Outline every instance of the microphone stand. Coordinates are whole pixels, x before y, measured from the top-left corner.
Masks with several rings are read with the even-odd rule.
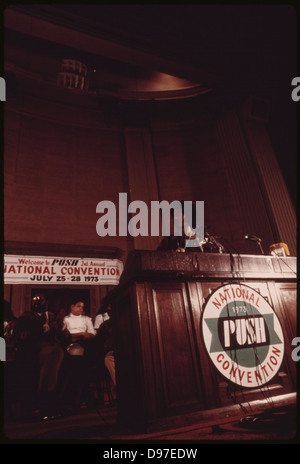
[[[261,251],[262,255],[264,255],[265,254],[261,244],[261,241],[257,241],[257,243]]]
[[[261,244],[262,241],[263,240],[258,237],[251,235],[247,235],[246,234],[245,239],[256,242],[259,247],[262,254],[263,255],[265,255],[264,251]]]

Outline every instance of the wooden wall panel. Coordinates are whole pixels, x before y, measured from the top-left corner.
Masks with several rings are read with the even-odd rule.
[[[186,291],[184,285],[166,284],[153,284],[152,289],[158,349],[155,355],[159,356],[160,364],[160,370],[163,405],[163,409],[170,414],[175,411],[177,411],[182,407],[188,408],[191,405],[202,405],[202,399],[200,381],[198,374],[198,364],[196,356],[195,341],[192,324],[190,317]]]
[[[188,148],[186,157],[186,161],[193,191],[193,200],[204,200],[204,216],[205,220],[204,224],[208,231],[224,238],[229,247],[229,251],[237,250],[241,252],[246,251],[247,243],[242,239],[243,235],[240,213],[238,206],[238,201],[228,179],[228,167],[223,158],[215,123],[211,122],[210,124],[183,131],[182,136],[185,144]]]
[[[99,217],[96,213],[96,205],[103,200],[111,200],[118,206],[118,193],[124,190],[124,180],[122,170],[122,136],[116,131],[102,131],[86,128],[75,128],[22,115],[20,126],[16,134],[11,133],[10,124],[18,128],[18,120],[13,112],[7,111],[6,121],[7,131],[5,139],[5,169],[7,173],[5,203],[5,240],[32,241],[51,243],[58,243],[98,245],[115,246],[116,237],[99,237],[96,232],[96,223]],[[127,239],[118,237],[118,246],[127,251]],[[21,138],[17,147],[12,138]]]
[[[148,236],[138,236],[133,239],[135,249],[156,249],[160,241],[160,237],[151,236],[151,202],[159,200],[158,190],[155,165],[153,155],[152,145],[150,132],[148,128],[126,128],[125,132],[126,154],[129,188],[128,203],[137,200],[145,202],[148,208]]]
[[[295,365],[295,361],[292,360],[292,341],[297,334],[297,288],[292,283],[282,282],[275,283],[273,294],[278,314],[281,319],[286,342],[285,347],[286,356],[285,359],[286,367],[288,370],[289,376],[292,380],[295,387],[297,383]]]
[[[140,349],[138,323],[136,317],[136,313],[132,308],[136,308],[135,303],[135,298],[132,289],[128,289],[121,297],[114,301],[113,310],[114,320],[114,329],[116,348],[116,379],[117,389],[118,417],[120,421],[126,424],[131,422],[143,426],[140,422],[143,422],[144,418],[148,416],[146,412],[147,406],[145,399],[143,384],[143,367],[140,361],[142,355]]]
[[[169,201],[170,202],[174,200],[193,200],[193,194],[186,162],[185,157],[187,152],[187,148],[182,137],[180,129],[177,131],[157,131],[153,132],[153,142],[159,183],[160,199]]]
[[[24,311],[30,310],[30,305],[31,297],[29,287],[25,285],[15,285],[13,291],[11,295],[11,308],[13,313],[15,317],[19,317]]]
[[[201,380],[203,392],[203,409],[213,408],[217,406],[221,406],[221,402],[218,387],[222,381],[218,376],[215,370],[212,366],[206,352],[201,331],[201,322],[202,312],[205,300],[210,293],[212,291],[220,285],[219,282],[208,282],[196,283],[188,282],[188,288],[189,296],[191,303],[192,315],[195,331],[201,376]]]
[[[245,234],[253,234],[262,238],[265,252],[269,252],[268,248],[270,244],[275,243],[278,237],[276,224],[278,211],[269,209],[262,185],[267,174],[267,168],[262,176],[258,176],[257,171],[242,124],[238,117],[237,112],[233,110],[215,119],[208,119],[190,127],[178,126],[176,131],[156,125],[153,131],[153,142],[159,182],[160,197],[169,201],[176,199],[199,201],[204,201],[204,214],[205,226],[210,232],[222,237],[229,251],[244,253],[259,254],[260,250],[256,244],[245,240]],[[274,165],[272,170],[275,174],[279,168]],[[281,211],[280,215],[289,214],[289,209],[285,212]],[[291,227],[291,233],[295,235],[295,227]],[[275,178],[272,184],[274,191],[276,187]],[[293,220],[293,211],[288,222]],[[265,152],[264,157],[269,156]]]
[[[257,178],[261,185],[261,190],[270,211],[270,214],[274,219],[278,232],[277,241],[287,243],[292,256],[296,256],[297,244],[296,230],[297,224],[296,214],[291,199],[272,146],[270,138],[266,129],[262,124],[245,118],[244,121],[246,135],[257,171]]]
[[[218,132],[220,147],[225,165],[227,166],[227,181],[233,192],[239,215],[240,242],[241,244],[245,234],[253,234],[262,238],[264,247],[275,242],[274,234],[268,213],[264,201],[248,147],[246,143],[242,128],[238,118],[235,112],[231,112],[223,117],[218,124]],[[252,244],[253,253],[257,250],[257,244]]]

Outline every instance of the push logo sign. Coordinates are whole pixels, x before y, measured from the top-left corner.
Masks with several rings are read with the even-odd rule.
[[[280,323],[270,304],[255,290],[245,285],[239,284],[227,284],[217,289],[210,296],[204,307],[201,324],[202,335],[208,355],[217,370],[230,381],[243,387],[250,388],[262,386],[271,380],[277,373],[282,363],[284,352],[284,343],[283,334]]]

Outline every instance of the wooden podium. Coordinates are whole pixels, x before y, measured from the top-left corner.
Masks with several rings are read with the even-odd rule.
[[[186,424],[205,413],[205,417],[218,415],[226,407],[228,411],[239,403],[282,398],[293,398],[296,390],[296,366],[292,358],[292,341],[296,334],[296,258],[284,257],[198,253],[187,253],[135,251],[129,255],[119,285],[110,295],[115,333],[118,419],[121,423],[147,431],[176,424]],[[266,386],[259,388],[242,388],[231,383],[218,372],[207,355],[201,333],[201,316],[206,300],[213,291],[225,283],[243,283],[253,288],[270,303],[280,322],[284,338],[284,358],[277,374]]]

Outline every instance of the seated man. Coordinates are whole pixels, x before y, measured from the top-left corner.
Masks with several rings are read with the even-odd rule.
[[[171,216],[173,225],[170,229],[174,228],[174,234],[164,237],[158,248],[158,251],[169,251],[182,252],[191,251],[202,252],[203,250],[202,246],[204,242],[199,240],[195,232],[187,221],[185,214],[180,210],[171,211]],[[175,235],[175,229],[178,232]],[[187,246],[188,242],[190,244]]]
[[[33,296],[32,301],[31,312],[24,312],[15,322],[13,332],[13,342],[15,353],[15,361],[19,367],[24,369],[28,366],[27,376],[30,377],[30,373],[36,370],[38,374],[37,383],[37,394],[36,413],[43,419],[47,419],[56,415],[57,401],[57,387],[59,374],[63,360],[64,354],[54,323],[54,315],[48,312],[48,303],[44,294],[39,293]]]

